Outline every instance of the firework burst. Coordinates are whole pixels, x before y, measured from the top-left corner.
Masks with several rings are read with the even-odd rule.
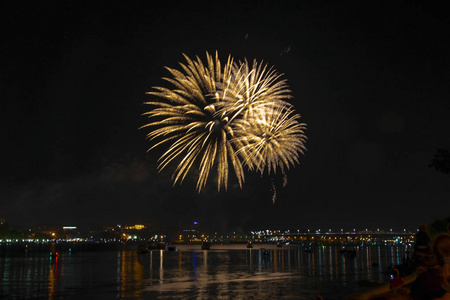
[[[209,174],[213,169],[217,169],[217,183],[219,191],[222,185],[227,188],[229,170],[233,170],[241,187],[244,181],[243,165],[247,165],[249,169],[262,172],[267,168],[269,173],[278,166],[283,171],[298,162],[299,153],[303,153],[305,138],[304,134],[305,124],[298,122],[299,115],[295,114],[293,106],[286,101],[291,97],[285,80],[280,80],[280,76],[275,70],[255,61],[251,67],[247,61],[237,63],[229,56],[227,62],[222,66],[218,58],[218,54],[214,57],[206,53],[207,61],[205,66],[200,59],[192,60],[184,54],[187,64],[179,63],[183,71],[167,68],[173,78],[162,78],[172,84],[174,88],[155,87],[148,94],[157,97],[158,101],[144,102],[153,108],[144,114],[152,121],[140,128],[153,128],[146,136],[153,144],[150,150],[162,144],[169,146],[159,159],[159,170],[164,169],[168,164],[177,162],[177,166],[173,176],[174,183],[183,181],[191,169],[198,168],[199,174],[196,187],[199,192],[206,184]]]
[[[223,69],[222,69],[217,53],[215,59],[207,53],[207,66],[203,65],[202,61],[197,56],[197,61],[193,61],[186,56],[187,65],[180,63],[184,72],[169,68],[166,69],[172,74],[173,78],[163,78],[173,85],[174,89],[159,87],[154,87],[155,91],[147,93],[163,100],[144,103],[155,107],[150,111],[143,114],[154,120],[142,127],[157,127],[147,134],[147,138],[155,143],[149,150],[159,145],[171,143],[168,150],[160,157],[159,169],[162,169],[175,159],[179,157],[179,162],[173,177],[174,183],[183,181],[191,167],[197,162],[199,163],[199,177],[197,183],[197,191],[205,186],[211,168],[216,165],[218,177],[218,187],[227,185],[229,165],[231,164],[241,186],[244,178],[242,165],[237,155],[234,146],[230,141],[233,137],[233,131],[228,121],[228,116],[222,112],[218,112],[216,107],[220,101],[217,91],[217,84],[229,79],[231,72],[232,60],[230,56]]]
[[[244,162],[248,165],[250,169],[256,169],[262,173],[267,169],[268,173],[275,172],[278,166],[283,173],[292,166],[299,163],[299,153],[304,154],[306,138],[304,132],[306,128],[306,124],[298,122],[300,115],[295,114],[292,107],[269,107],[267,106],[254,109],[252,114],[247,117],[236,122],[239,129],[236,130],[241,147],[238,153],[246,153]]]

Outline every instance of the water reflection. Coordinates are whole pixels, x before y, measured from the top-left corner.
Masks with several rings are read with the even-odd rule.
[[[58,256],[52,257],[51,255],[50,258],[51,263],[49,266],[48,286],[48,299],[53,299],[54,295],[56,295],[57,289],[57,280],[58,276],[57,272],[58,264]]]
[[[299,299],[310,299],[318,293],[339,298],[354,292],[360,292],[365,288],[357,283],[364,281],[384,283],[389,280],[384,271],[391,265],[400,264],[409,252],[407,248],[394,246],[355,247],[356,255],[352,256],[341,252],[341,246],[322,246],[307,248],[294,246],[279,248],[275,246],[256,247],[248,249],[241,245],[222,247],[218,246],[209,250],[201,250],[198,245],[179,247],[180,251],[154,251],[144,254],[137,254],[134,248],[125,248],[120,251],[63,252],[56,257],[49,257],[48,253],[27,253],[20,255],[0,253],[0,298],[16,299],[39,298],[57,299],[78,298],[88,299],[109,298],[148,299],[192,299],[245,297],[257,299],[275,298],[279,299],[288,298],[294,295]]]
[[[122,251],[121,256],[120,272],[121,284],[121,298],[139,298],[142,296],[142,292],[144,275],[143,266],[141,262],[137,258],[138,254],[134,251]],[[162,265],[161,268],[162,271]]]

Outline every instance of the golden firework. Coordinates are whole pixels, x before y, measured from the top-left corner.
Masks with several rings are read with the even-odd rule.
[[[234,63],[231,71],[231,75],[225,85],[221,85],[221,97],[223,100],[220,106],[228,114],[230,114],[232,121],[236,118],[245,118],[252,113],[255,108],[267,107],[274,108],[286,107],[292,105],[285,100],[291,99],[290,91],[285,79],[280,80],[282,74],[278,74],[273,68],[268,68],[267,64],[258,63],[255,59],[251,67],[246,59],[244,62]]]
[[[182,182],[193,165],[198,162],[199,174],[197,185],[198,192],[205,186],[210,171],[216,164],[217,171],[218,189],[222,186],[227,187],[229,164],[233,167],[239,183],[242,187],[244,175],[241,163],[236,153],[235,145],[229,141],[233,138],[233,131],[228,121],[228,115],[217,111],[216,107],[221,101],[217,92],[217,85],[228,79],[231,75],[232,60],[230,56],[222,71],[217,52],[215,59],[207,53],[207,62],[206,67],[199,58],[194,62],[184,54],[187,64],[180,64],[184,72],[173,69],[167,68],[174,78],[163,78],[175,86],[174,90],[161,87],[154,87],[155,91],[147,93],[163,100],[144,103],[156,107],[145,114],[153,121],[141,127],[158,126],[147,134],[149,141],[158,140],[149,150],[159,145],[171,142],[169,149],[160,157],[159,169],[161,170],[176,158],[180,159],[174,174],[174,182]]]
[[[217,183],[219,191],[222,185],[227,188],[229,168],[233,170],[241,187],[244,181],[243,163],[251,169],[263,172],[266,167],[269,172],[278,166],[282,171],[298,162],[299,153],[303,153],[305,138],[304,134],[305,124],[298,122],[299,115],[295,114],[293,107],[287,100],[291,97],[285,80],[280,80],[281,75],[277,74],[274,69],[254,61],[251,68],[247,61],[234,63],[230,55],[222,68],[217,52],[214,58],[206,52],[206,65],[197,57],[193,61],[184,54],[187,64],[179,63],[183,71],[167,68],[173,78],[162,78],[172,84],[173,88],[155,87],[148,94],[158,97],[158,101],[144,102],[154,108],[144,114],[152,121],[140,128],[153,127],[146,137],[154,144],[149,150],[164,144],[169,144],[168,148],[159,159],[159,171],[176,160],[177,166],[173,176],[174,183],[183,181],[190,170],[195,168],[199,170],[197,188],[199,192],[205,186],[211,169],[217,169]]]
[[[299,163],[299,153],[304,154],[306,138],[305,134],[306,124],[299,122],[300,115],[295,113],[291,106],[287,107],[280,106],[274,107],[266,106],[253,109],[253,113],[249,114],[247,118],[239,120],[236,124],[238,128],[236,131],[241,147],[237,153],[246,153],[244,162],[248,165],[250,169],[255,169],[263,173],[266,168],[270,175],[272,169],[275,173],[278,166],[283,173],[292,166]]]

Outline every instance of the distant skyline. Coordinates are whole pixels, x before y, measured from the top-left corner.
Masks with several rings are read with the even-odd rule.
[[[199,232],[211,234],[234,234],[261,234],[262,232],[276,235],[277,233],[284,234],[343,234],[366,233],[415,233],[420,229],[416,228],[395,227],[377,228],[373,227],[369,228],[358,228],[355,226],[346,228],[336,227],[337,228],[319,227],[297,228],[290,226],[284,226],[249,228],[232,228],[227,231],[221,231],[209,226],[196,221],[192,222],[184,222],[180,219],[177,224],[171,224],[168,226],[160,226],[160,224],[142,223],[138,224],[130,223],[118,223],[104,224],[96,222],[92,222],[89,224],[82,223],[78,224],[70,223],[45,221],[38,224],[11,224],[6,220],[2,218],[1,226],[6,224],[8,229],[23,233],[54,230],[73,230],[86,232],[88,230],[96,230],[100,232],[104,229],[119,228],[117,229],[134,230],[145,229],[147,233],[152,232],[160,234],[175,234],[178,232]]]
[[[285,2],[255,1],[201,4],[174,1],[162,3],[139,2],[102,5],[95,3],[59,3],[1,4],[0,89],[3,100],[1,115],[3,139],[1,160],[0,215],[13,224],[35,224],[50,221],[67,224],[112,223],[152,223],[171,226],[181,220],[195,220],[219,230],[289,227],[296,228],[417,228],[420,224],[447,217],[450,210],[450,176],[428,167],[437,149],[450,149],[449,60],[450,18],[443,7],[435,4],[403,1]],[[283,73],[294,97],[291,101],[307,126],[306,154],[300,156],[300,164],[283,174],[261,175],[247,172],[242,190],[234,181],[229,182],[228,190],[219,192],[213,176],[199,194],[195,189],[196,178],[189,177],[180,185],[172,186],[173,168],[157,172],[158,150],[146,152],[150,145],[145,139],[145,131],[137,129],[147,121],[142,115],[152,86],[167,86],[161,78],[170,76],[164,66],[175,68],[184,60],[182,53],[205,60],[205,51],[213,53],[217,50],[223,61],[231,54],[236,60],[261,60]]]

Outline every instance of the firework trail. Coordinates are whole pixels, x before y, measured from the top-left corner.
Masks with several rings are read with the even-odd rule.
[[[147,93],[159,99],[144,103],[153,106],[151,110],[143,114],[149,118],[150,122],[140,128],[152,128],[147,137],[153,144],[149,150],[162,145],[167,145],[167,149],[159,159],[159,170],[163,169],[169,164],[176,162],[177,166],[173,176],[174,183],[183,181],[191,169],[198,168],[199,174],[196,187],[199,192],[206,184],[209,174],[213,169],[217,169],[217,186],[227,188],[229,170],[233,170],[241,188],[244,181],[244,164],[251,170],[256,170],[262,173],[267,169],[269,173],[279,167],[282,172],[298,162],[299,153],[304,153],[306,139],[304,132],[306,125],[297,121],[301,117],[296,114],[292,105],[286,101],[292,97],[285,80],[280,80],[281,75],[277,74],[274,69],[254,61],[251,67],[247,61],[237,63],[229,56],[227,61],[222,67],[217,52],[215,58],[206,52],[207,61],[205,66],[200,59],[192,60],[184,54],[187,64],[180,63],[182,71],[166,67],[173,78],[162,78],[171,84],[174,88],[155,87]]]
[[[287,186],[288,182],[288,178],[286,174],[284,174],[283,179],[283,188]]]
[[[275,184],[273,178],[271,178],[271,190],[273,194],[272,195],[272,199],[273,205],[276,201],[277,193]]]

